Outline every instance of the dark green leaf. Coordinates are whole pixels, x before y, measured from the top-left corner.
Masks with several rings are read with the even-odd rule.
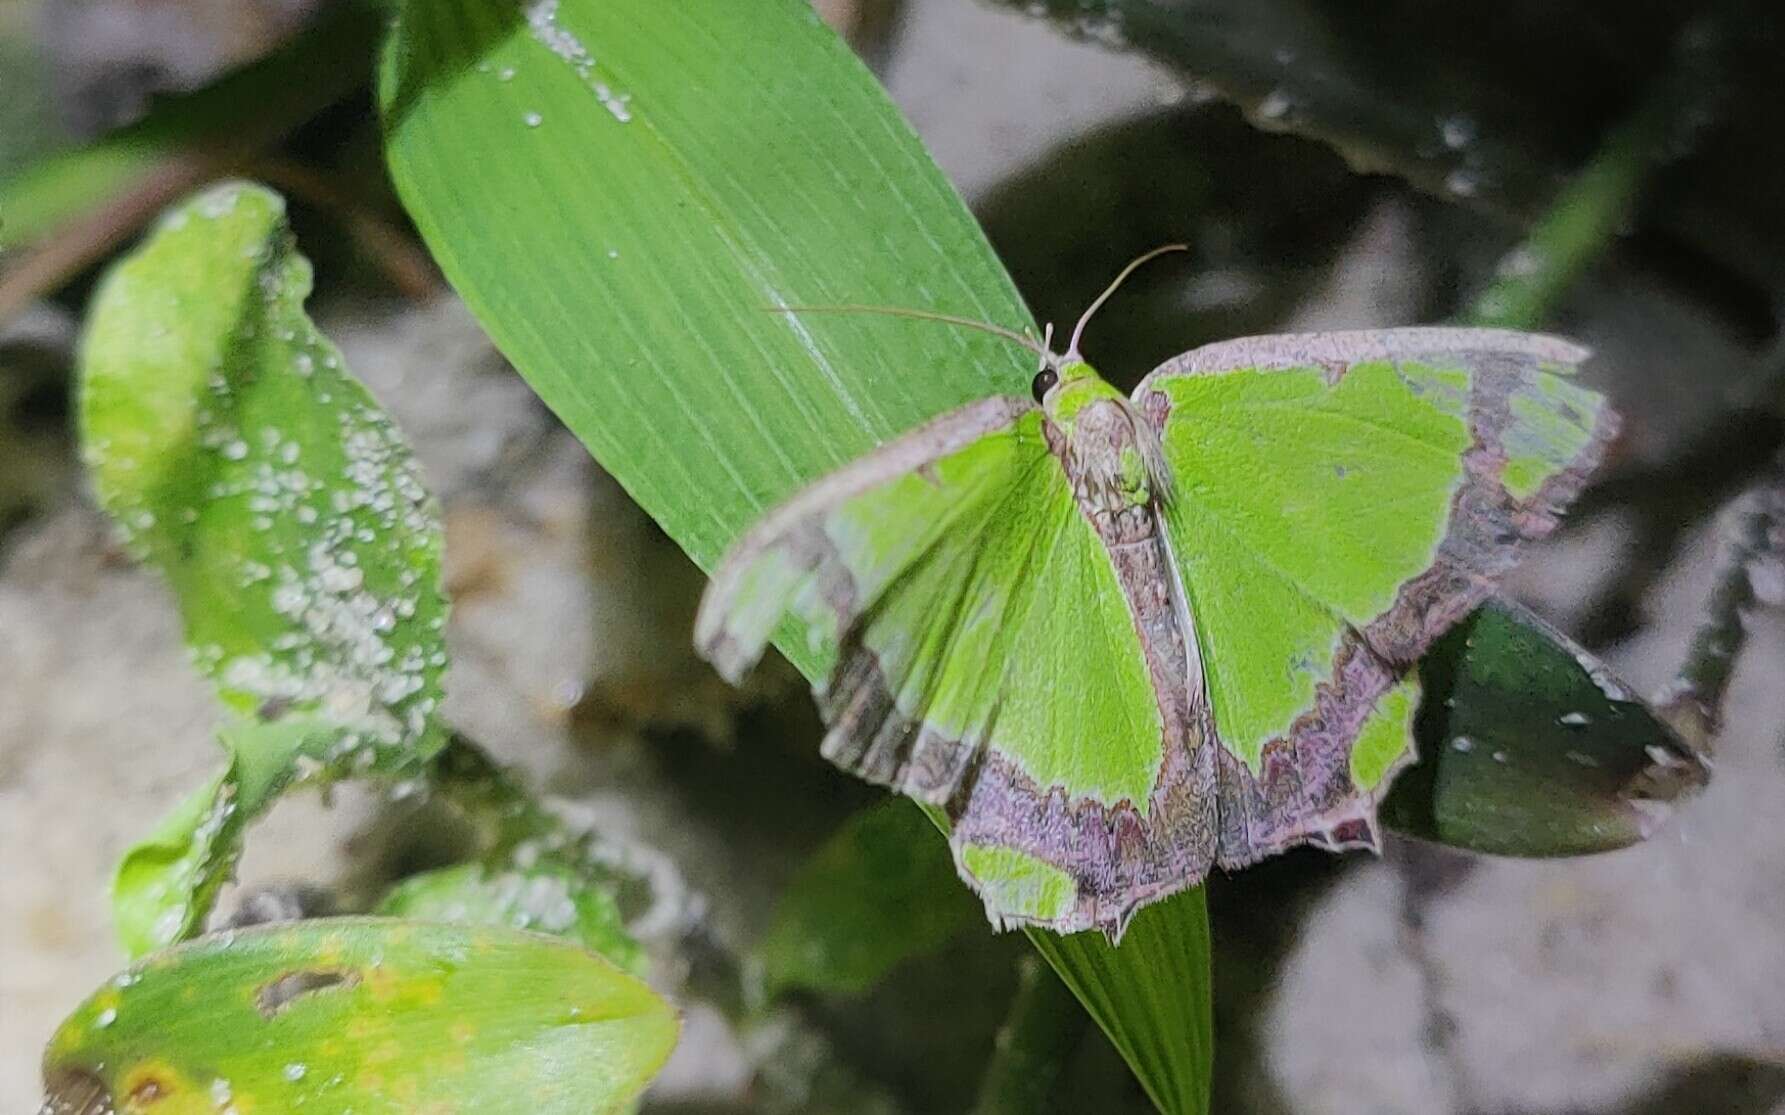
[[[802,868],[782,896],[770,930],[755,952],[769,996],[792,988],[853,994],[870,990],[901,961],[937,950],[965,930],[989,931],[982,904],[961,883],[947,849],[921,811],[902,801],[889,801],[855,814]]]
[[[1383,808],[1383,822],[1403,833],[1470,849],[1508,855],[1557,856],[1610,850],[1641,841],[1665,819],[1674,796],[1703,782],[1708,772],[1700,760],[1597,660],[1519,606],[1495,600],[1447,635],[1419,667],[1424,696],[1417,731],[1425,751],[1417,765],[1400,775]]]

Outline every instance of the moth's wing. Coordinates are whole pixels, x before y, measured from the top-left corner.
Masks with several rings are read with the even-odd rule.
[[[1076,505],[1064,471],[1046,447],[1041,411],[1026,404],[1001,413],[984,404],[971,421],[927,427],[828,478],[764,521],[723,565],[704,604],[697,634],[704,652],[732,675],[755,657],[785,608],[839,637],[836,666],[817,694],[828,725],[824,754],[849,771],[945,809],[957,865],[998,925],[1033,924],[1067,932],[1096,927],[1117,935],[1137,905],[1198,882],[1213,858],[1213,753],[1203,748],[1201,771],[1192,770],[1184,748],[1167,748],[1162,707],[1109,554]]]
[[[1038,409],[1026,399],[994,396],[944,414],[818,480],[766,515],[733,546],[715,571],[696,618],[695,639],[698,649],[734,684],[755,664],[786,614],[802,618],[815,647],[833,646],[885,587],[941,544],[960,545],[959,530],[982,519],[1009,491],[1017,476],[1047,454],[1041,436],[1018,421]]]
[[[1158,429],[1178,485],[1163,517],[1192,613],[1221,752],[1220,862],[1236,866],[1299,842],[1373,845],[1375,809],[1394,771],[1412,758],[1412,722],[1419,695],[1407,669],[1439,636],[1487,597],[1524,542],[1547,535],[1602,454],[1616,421],[1602,399],[1569,379],[1587,351],[1561,340],[1506,331],[1428,328],[1251,338],[1200,348],[1160,366],[1137,387],[1134,400]]]

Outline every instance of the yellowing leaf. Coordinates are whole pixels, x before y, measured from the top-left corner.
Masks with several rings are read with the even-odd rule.
[[[170,1115],[318,1110],[373,1115],[421,1112],[534,1115],[583,1115],[620,1109],[654,1076],[675,1044],[678,1025],[673,1009],[645,985],[594,954],[554,937],[502,929],[449,926],[370,917],[301,922],[206,937],[155,955],[107,983],[65,1021],[50,1043],[43,1066],[49,1110],[136,1111]]]

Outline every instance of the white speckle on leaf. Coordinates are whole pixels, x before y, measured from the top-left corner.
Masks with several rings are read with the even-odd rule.
[[[566,62],[614,118],[623,124],[631,120],[630,95],[616,91],[595,76],[596,61],[593,55],[576,36],[558,23],[559,0],[535,0],[526,9],[528,24],[533,38]]]
[[[241,198],[244,188],[238,183],[228,183],[212,188],[200,197],[193,208],[203,217],[217,220],[234,212]]]

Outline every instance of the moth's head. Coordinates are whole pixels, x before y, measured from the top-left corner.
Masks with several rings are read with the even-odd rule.
[[[1138,267],[1164,253],[1187,250],[1185,245],[1174,243],[1147,253],[1129,263],[1086,310],[1075,326],[1065,353],[1061,355],[1052,351],[1052,325],[1048,326],[1042,343],[1035,347],[1041,357],[1041,366],[1031,384],[1032,394],[1037,403],[1047,408],[1055,422],[1068,417],[1086,402],[1118,394],[1081,355],[1079,347],[1087,325],[1100,307]]]
[[[1032,380],[1031,393],[1037,403],[1048,409],[1050,416],[1057,420],[1066,416],[1058,412],[1070,402],[1079,403],[1115,391],[1086,360],[1074,354],[1062,356],[1049,354]]]

